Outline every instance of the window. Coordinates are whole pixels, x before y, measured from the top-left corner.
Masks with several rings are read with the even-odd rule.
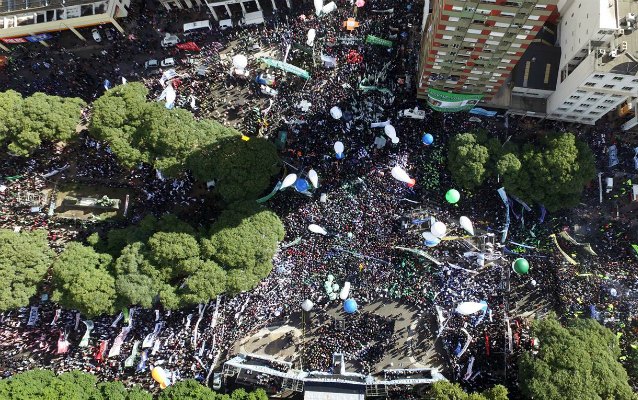
[[[611,104],[615,103],[614,102],[613,100],[606,99],[608,100],[604,100],[604,103]]]
[[[587,98],[587,101],[597,101],[598,99],[594,97],[591,97]]]
[[[614,98],[622,98],[623,96],[624,95],[614,94],[611,96]]]
[[[596,74],[595,73],[594,78],[599,79],[603,79],[604,77],[604,75],[600,74]]]
[[[604,96],[605,94],[601,92],[594,92],[594,95],[599,96]],[[577,91],[577,93],[580,92],[582,91]],[[581,92],[584,93],[584,91]]]
[[[638,79],[634,79],[633,78],[632,83],[638,83]]]
[[[574,95],[570,96],[571,99],[580,99],[580,96]]]
[[[587,92],[583,90],[576,90],[576,93],[583,94]]]
[[[586,81],[585,86],[591,87],[596,86],[596,83],[592,82],[587,82]]]
[[[604,88],[612,89],[616,86],[613,85],[608,84],[604,85]]]
[[[626,86],[621,88],[623,89],[621,90],[626,91],[630,91],[634,90],[634,87],[630,87]]]
[[[600,105],[595,108],[599,109],[606,109],[606,107],[602,105]]]
[[[564,104],[567,105],[573,105],[574,103],[573,102],[565,101]]]
[[[613,80],[618,81],[622,81],[623,79],[623,77],[613,77]]]

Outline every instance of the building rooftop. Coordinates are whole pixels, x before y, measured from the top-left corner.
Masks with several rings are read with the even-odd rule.
[[[19,13],[23,13],[29,11],[33,12],[37,11],[57,9],[94,2],[95,0],[0,0],[0,16],[11,15]]]
[[[560,61],[561,51],[560,47],[548,46],[541,43],[535,42],[530,45],[521,58],[514,71],[512,80],[515,87],[521,87],[533,89],[554,91],[556,87]]]
[[[610,44],[610,48],[604,48],[596,49],[596,58],[595,69],[599,71],[633,76],[638,75],[638,2],[626,0],[616,0],[619,18],[618,25],[622,30],[622,34],[617,34]]]

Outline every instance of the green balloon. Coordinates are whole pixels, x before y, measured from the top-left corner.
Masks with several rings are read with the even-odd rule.
[[[528,274],[529,270],[529,264],[527,260],[523,258],[518,258],[513,262],[512,267],[514,271],[515,272],[520,275],[523,275]]]
[[[453,204],[457,203],[460,199],[460,193],[455,189],[451,189],[449,190],[448,190],[445,196],[447,202]]]

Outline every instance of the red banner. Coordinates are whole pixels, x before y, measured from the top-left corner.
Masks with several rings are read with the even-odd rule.
[[[194,51],[199,52],[200,50],[199,46],[194,42],[190,41],[192,42],[179,43],[175,46],[178,48],[182,50],[189,51]]]
[[[9,44],[14,44],[25,43],[28,41],[24,38],[0,38],[3,42]]]

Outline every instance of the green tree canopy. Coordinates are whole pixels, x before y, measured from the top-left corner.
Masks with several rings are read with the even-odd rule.
[[[522,392],[526,397],[541,400],[554,400],[575,398],[582,399],[603,399],[628,400],[633,398],[626,371],[618,361],[620,350],[616,335],[593,319],[581,319],[573,321],[565,328],[554,318],[534,322],[533,333],[540,341],[539,354],[525,353],[519,363],[519,382]]]
[[[595,162],[593,154],[587,145],[579,140],[571,133],[557,133],[544,136],[537,145],[528,144],[524,146],[519,157],[521,167],[514,173],[504,174],[504,184],[507,190],[523,199],[541,204],[551,211],[574,206],[580,201],[580,197],[585,184],[595,177]]]
[[[216,183],[215,190],[223,199],[230,203],[236,201],[247,199],[256,199],[270,186],[272,177],[279,173],[281,169],[275,145],[271,142],[262,138],[253,138],[244,142],[239,135],[226,137],[200,151],[193,153],[189,161],[189,166],[196,178],[205,181],[215,179]]]
[[[181,263],[181,267],[188,276],[184,282],[184,286],[181,290],[181,302],[185,305],[192,305],[206,302],[218,296],[226,291],[226,271],[213,261],[209,260],[205,261],[200,259],[190,259]]]
[[[97,252],[92,248],[76,242],[69,244],[54,263],[53,268],[53,279],[54,289],[52,299],[64,306],[71,309],[76,309],[90,318],[104,313],[112,312],[116,294],[115,289],[115,281],[108,269],[112,259],[110,255]]]
[[[228,271],[228,289],[232,292],[239,292],[252,287],[269,274],[272,269],[272,258],[277,248],[278,242],[284,239],[284,226],[276,214],[264,208],[260,208],[252,202],[245,202],[235,204],[223,211],[219,218],[212,226],[210,238],[202,240],[202,253],[205,258],[214,260]]]
[[[54,253],[48,246],[46,231],[38,230],[31,232],[16,233],[11,230],[0,229],[0,278],[4,284],[0,287],[0,311],[29,305],[29,299],[36,294],[37,286],[42,280],[53,260]]]
[[[24,99],[18,92],[11,90],[4,92],[0,92],[0,143],[9,142],[8,150],[17,155],[25,156],[41,145],[42,140],[57,141],[65,141],[71,139],[75,134],[85,102],[78,98],[65,98],[47,95],[39,92]]]
[[[210,165],[206,159],[198,159],[195,153],[207,158],[209,152],[217,149],[216,142],[234,136],[238,141],[242,134],[233,129],[224,127],[215,121],[205,120],[197,121],[189,111],[179,108],[168,110],[160,102],[147,102],[148,90],[140,83],[128,83],[108,91],[94,102],[90,130],[95,136],[108,142],[122,164],[129,169],[141,162],[150,164],[161,170],[168,176],[175,176],[184,171],[188,165],[197,169],[196,176],[201,176],[203,171],[197,167],[206,168]],[[203,148],[208,149],[202,153]]]
[[[481,393],[474,393],[468,394],[461,388],[459,384],[446,381],[438,381],[433,383],[423,397],[424,400],[508,400],[508,389],[501,385],[497,385]]]
[[[464,133],[455,136],[450,142],[448,153],[448,167],[455,182],[465,189],[472,189],[478,187],[484,182],[488,171],[487,164],[490,159],[488,148],[478,142],[476,134],[471,133]]]
[[[17,374],[7,379],[0,380],[0,398],[4,400],[131,400],[152,400],[153,396],[149,393],[136,386],[129,390],[124,387],[121,382],[106,382],[98,384],[96,377],[91,374],[80,371],[70,371],[57,376],[52,371],[44,370],[32,370]]]
[[[209,388],[192,379],[180,381],[168,387],[161,392],[157,400],[180,400],[184,399],[195,400],[215,400],[217,394]]]

